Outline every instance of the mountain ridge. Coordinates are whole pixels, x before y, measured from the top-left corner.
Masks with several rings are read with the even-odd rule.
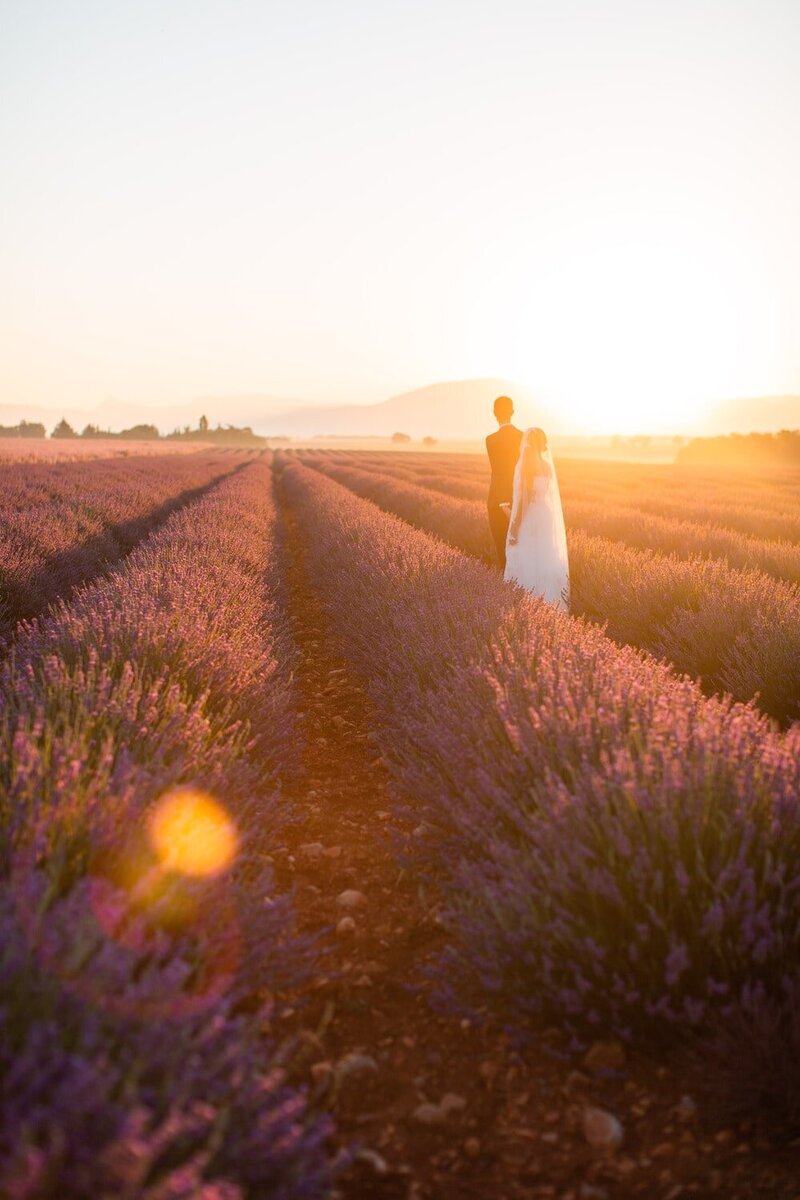
[[[445,380],[404,391],[374,403],[322,404],[268,394],[206,395],[173,404],[157,406],[143,405],[107,398],[93,408],[0,403],[0,425],[13,425],[22,419],[42,422],[49,432],[63,415],[79,432],[88,422],[116,431],[137,424],[155,424],[163,434],[186,425],[196,427],[201,414],[212,424],[250,425],[259,434],[303,438],[328,435],[388,437],[400,431],[417,439],[429,435],[442,440],[475,440],[494,430],[492,403],[496,395],[505,392],[515,400],[517,425],[541,425],[551,435],[574,436],[584,433],[562,417],[557,407],[541,399],[531,387],[499,376],[457,380]],[[773,396],[736,398],[717,402],[707,413],[673,432],[694,437],[732,433],[767,432],[800,428],[800,395],[786,394]]]

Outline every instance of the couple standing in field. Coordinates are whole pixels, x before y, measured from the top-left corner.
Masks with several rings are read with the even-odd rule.
[[[559,487],[546,435],[542,429],[534,427],[521,431],[512,424],[513,402],[508,396],[499,396],[494,402],[494,413],[499,429],[485,439],[491,470],[488,504],[489,523],[500,566],[506,580],[512,581],[567,612],[569,603],[569,574],[566,536]]]

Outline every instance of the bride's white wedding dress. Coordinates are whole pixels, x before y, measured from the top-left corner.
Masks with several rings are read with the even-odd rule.
[[[566,533],[558,483],[549,450],[540,455],[544,473],[536,476],[533,483],[533,493],[523,510],[522,458],[518,461],[514,478],[513,500],[506,553],[505,579],[516,583],[565,611],[569,609],[569,575]],[[516,529],[516,541],[511,540]]]

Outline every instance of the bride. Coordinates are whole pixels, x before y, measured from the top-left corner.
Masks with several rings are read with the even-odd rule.
[[[524,433],[514,476],[513,501],[506,546],[505,580],[514,582],[567,612],[569,595],[569,574],[566,536],[559,487],[545,432],[539,428],[528,428]]]

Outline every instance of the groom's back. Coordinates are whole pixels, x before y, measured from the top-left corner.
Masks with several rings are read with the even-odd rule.
[[[491,479],[488,500],[489,504],[498,504],[512,501],[514,472],[519,455],[522,436],[522,432],[511,424],[503,426],[486,438],[486,446],[491,468]]]

